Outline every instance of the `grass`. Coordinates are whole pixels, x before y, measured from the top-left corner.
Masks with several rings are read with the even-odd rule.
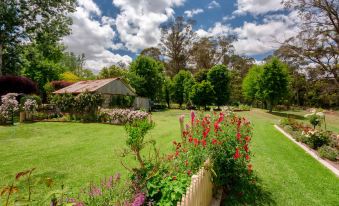
[[[32,124],[22,124],[12,127],[0,127],[0,186],[5,185],[13,179],[13,175],[19,171],[33,167],[37,168],[36,175],[40,177],[52,177],[55,181],[55,187],[63,183],[68,186],[72,186],[73,190],[77,190],[91,181],[97,181],[101,178],[120,172],[126,176],[126,170],[119,164],[122,159],[119,155],[124,146],[125,136],[123,127],[119,126],[96,124],[66,123],[36,123]],[[270,193],[271,199],[278,205],[339,205],[339,179],[301,149],[277,131],[273,126],[281,117],[275,114],[270,114],[262,110],[253,110],[249,112],[243,112],[239,114],[249,118],[254,123],[253,151],[255,155],[253,162],[254,168],[260,179],[264,190]],[[153,113],[153,118],[156,123],[155,127],[147,138],[156,140],[162,154],[170,151],[172,147],[172,141],[180,139],[178,117],[183,111],[178,110]],[[328,125],[339,130],[335,117],[333,121],[329,121]],[[125,161],[132,165],[133,161],[129,156]]]

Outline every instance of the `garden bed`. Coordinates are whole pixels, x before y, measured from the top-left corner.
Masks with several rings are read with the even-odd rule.
[[[318,151],[309,147],[307,144],[300,142],[297,141],[296,138],[291,135],[290,132],[278,125],[275,125],[275,126],[278,130],[279,131],[283,133],[286,137],[290,139],[299,146],[312,156],[312,157],[318,161],[330,170],[339,177],[339,164],[338,160],[334,161],[324,158],[321,158]]]

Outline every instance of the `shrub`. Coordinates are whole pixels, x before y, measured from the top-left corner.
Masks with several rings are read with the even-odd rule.
[[[75,96],[71,94],[65,93],[66,94],[54,95],[52,96],[50,101],[51,103],[56,105],[56,107],[60,109],[61,112],[70,112],[70,113],[74,112],[75,102]]]
[[[314,128],[319,125],[320,127],[321,121],[321,120],[318,115],[314,114],[313,114],[309,116],[309,122],[312,124],[313,128]]]
[[[329,143],[330,139],[330,133],[325,131],[311,130],[310,130],[306,132],[303,131],[302,133],[303,137],[302,138],[302,142],[303,142],[310,146],[311,148],[316,149],[319,147],[320,147]]]
[[[214,100],[215,93],[213,89],[213,87],[210,82],[206,81],[202,81],[201,83],[195,83],[192,88],[190,94],[190,98],[193,103],[199,107],[202,106],[206,109],[206,106],[212,104]]]
[[[100,117],[102,122],[107,122],[115,124],[123,124],[130,123],[137,120],[142,120],[147,118],[149,114],[146,112],[137,110],[123,109],[105,109],[100,111]]]
[[[251,107],[247,105],[243,104],[241,104],[237,107],[241,110],[244,111],[250,111],[251,109]]]
[[[335,149],[329,146],[325,145],[321,146],[318,150],[320,156],[324,158],[326,158],[330,160],[335,161],[337,156],[338,156],[338,151]]]
[[[14,113],[19,110],[19,104],[16,98],[18,94],[14,93],[9,93],[5,95],[4,94],[1,98],[0,113],[0,123],[6,123],[7,121],[11,121],[12,125],[14,122]]]
[[[37,84],[30,79],[26,77],[20,76],[1,76],[0,79],[0,96],[2,96],[8,93],[16,93],[33,94],[37,94],[38,92]]]

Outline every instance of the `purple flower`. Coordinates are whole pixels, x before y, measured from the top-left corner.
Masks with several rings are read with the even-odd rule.
[[[100,196],[102,195],[102,192],[100,188],[95,186],[91,186],[90,189],[89,195],[93,197]]]
[[[132,206],[141,206],[143,205],[145,201],[145,197],[144,193],[140,193],[136,194],[135,198],[132,204]]]

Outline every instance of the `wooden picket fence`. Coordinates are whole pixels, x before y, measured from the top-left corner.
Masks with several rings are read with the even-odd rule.
[[[177,206],[210,206],[212,201],[213,195],[212,193],[213,185],[211,181],[211,174],[210,170],[207,169],[209,163],[208,159],[204,165],[198,172],[198,173],[192,176],[191,183],[189,187],[187,188],[186,192],[187,193],[183,196],[181,201],[177,203]]]

